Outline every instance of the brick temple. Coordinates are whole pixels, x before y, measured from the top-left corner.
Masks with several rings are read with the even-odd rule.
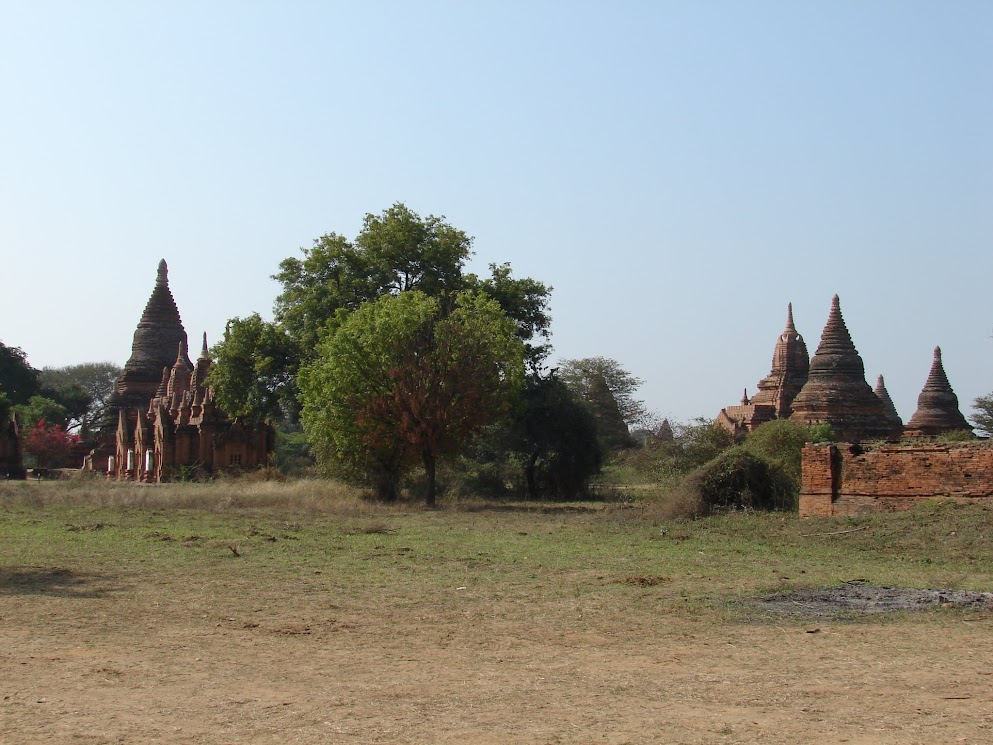
[[[98,455],[107,456],[108,474],[118,478],[154,482],[165,481],[196,472],[211,474],[218,470],[253,468],[266,464],[274,442],[273,432],[269,426],[246,427],[240,421],[231,419],[217,406],[215,394],[205,381],[211,363],[204,334],[200,355],[195,363],[189,359],[187,335],[168,283],[168,267],[163,259],[159,264],[155,284],[134,334],[131,356],[118,377],[115,389],[108,402],[103,431],[111,433]]]
[[[831,426],[838,440],[849,441],[876,440],[898,440],[902,437],[931,437],[948,432],[972,429],[958,408],[958,402],[942,367],[940,349],[936,348],[932,368],[918,401],[918,409],[905,428],[880,375],[873,390],[866,381],[864,365],[842,315],[839,298],[835,294],[816,353],[808,360],[806,346],[794,323],[792,305],[788,306],[787,325],[775,344],[771,372],[759,382],[757,394],[749,400],[747,390],[740,404],[722,408],[715,421],[736,435],[742,435],[773,419],[787,419],[809,425],[825,423]]]

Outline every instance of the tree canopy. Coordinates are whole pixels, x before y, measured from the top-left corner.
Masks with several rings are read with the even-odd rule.
[[[113,391],[120,368],[112,362],[92,362],[56,367],[46,367],[41,370],[38,377],[42,394],[65,407],[68,420],[63,424],[67,430],[77,430],[85,438],[89,433],[91,426],[102,418],[106,402]]]
[[[524,376],[524,349],[513,324],[496,301],[479,292],[460,292],[454,296],[451,310],[447,312],[441,299],[415,289],[363,304],[353,312],[341,311],[325,332],[314,359],[299,371],[303,423],[320,462],[333,470],[373,485],[381,498],[395,499],[403,471],[418,460],[424,464],[428,480],[427,502],[435,502],[435,461],[464,447],[485,424],[508,417],[515,407]]]
[[[433,214],[423,218],[400,202],[377,214],[366,214],[361,231],[354,241],[333,231],[319,237],[297,257],[284,258],[273,277],[283,287],[274,304],[274,321],[269,324],[256,315],[248,319],[231,319],[228,335],[212,350],[217,360],[211,373],[224,409],[242,412],[241,416],[258,419],[297,410],[296,372],[315,357],[322,336],[339,311],[353,312],[366,303],[414,290],[437,299],[448,309],[459,292],[478,291],[495,300],[514,324],[517,337],[525,344],[527,365],[538,371],[549,352],[549,301],[551,288],[531,278],[515,278],[509,264],[490,264],[491,277],[482,279],[463,270],[472,252],[472,237]],[[264,359],[264,364],[255,364],[254,358]]]
[[[993,393],[975,398],[973,405],[974,412],[971,418],[973,424],[980,434],[987,437],[993,437]]]
[[[558,368],[558,377],[585,401],[593,401],[598,395],[602,396],[604,386],[608,390],[624,422],[629,426],[633,426],[641,422],[647,413],[643,401],[635,399],[635,393],[643,382],[625,369],[614,359],[599,356],[579,359],[566,359],[561,361]]]
[[[278,418],[282,405],[290,398],[286,394],[293,389],[293,379],[297,363],[296,348],[292,340],[281,327],[265,322],[257,312],[245,318],[234,318],[228,321],[223,340],[213,347],[214,362],[207,375],[207,382],[215,392],[221,408],[230,415],[254,425],[264,420]]]
[[[20,405],[27,404],[30,398],[39,392],[38,372],[28,363],[26,353],[16,347],[9,347],[0,342],[0,390],[5,393],[13,405]]]

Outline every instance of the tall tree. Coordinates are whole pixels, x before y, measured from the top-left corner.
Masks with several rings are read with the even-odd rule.
[[[429,215],[424,219],[400,202],[378,214],[367,213],[361,230],[354,243],[336,233],[326,234],[315,240],[312,248],[303,249],[303,260],[293,257],[281,261],[279,272],[272,277],[284,287],[274,305],[275,318],[300,345],[304,356],[315,347],[322,329],[339,309],[354,310],[363,303],[385,295],[416,289],[434,297],[454,293],[464,287],[462,268],[471,254],[472,238],[445,222],[445,218]]]
[[[554,374],[542,377],[531,375],[523,393],[523,409],[511,428],[512,448],[524,456],[524,474],[529,499],[549,498],[576,499],[587,490],[590,478],[599,472],[603,459],[603,452],[597,436],[597,426],[590,409],[576,397],[570,389]]]
[[[38,375],[42,394],[66,407],[68,415],[67,430],[77,430],[84,439],[88,436],[91,426],[102,418],[106,402],[113,391],[120,368],[116,364],[109,362],[92,362],[56,367],[44,367]]]
[[[497,301],[506,314],[516,323],[518,337],[524,342],[528,367],[532,375],[539,375],[546,359],[551,352],[550,337],[551,317],[549,307],[550,295],[553,288],[531,278],[514,278],[510,263],[496,264],[492,262],[489,267],[492,276],[479,282],[474,276],[469,278],[468,286],[477,288]]]
[[[278,419],[284,402],[295,397],[287,395],[292,389],[298,359],[297,348],[293,341],[281,327],[265,322],[257,313],[244,318],[234,318],[228,321],[223,340],[212,349],[215,360],[207,374],[207,382],[214,390],[221,408],[231,416],[239,418],[254,425],[266,420]]]
[[[643,401],[635,399],[635,393],[643,382],[625,369],[614,359],[598,356],[579,359],[566,359],[561,361],[558,370],[559,378],[584,400],[592,403],[599,396],[603,398],[602,387],[606,387],[618,409],[621,417],[628,426],[633,426],[639,423],[647,414]]]
[[[38,373],[27,361],[27,355],[20,348],[7,346],[0,342],[0,389],[6,393],[12,404],[16,405],[27,404],[30,398],[39,392]]]
[[[472,238],[437,216],[421,217],[400,202],[378,214],[366,214],[362,230],[353,242],[338,233],[328,233],[315,240],[312,247],[303,249],[303,256],[284,259],[274,277],[283,287],[274,304],[274,321],[259,328],[254,321],[249,329],[232,320],[230,336],[212,349],[218,360],[212,373],[214,381],[228,381],[223,404],[239,410],[244,403],[258,417],[272,416],[271,397],[265,392],[277,392],[280,412],[297,411],[295,378],[298,368],[314,358],[322,334],[338,311],[354,311],[366,302],[416,289],[450,306],[456,293],[475,289],[495,299],[516,325],[517,336],[528,346],[528,366],[537,371],[547,355],[550,319],[548,307],[551,288],[529,278],[514,278],[508,264],[491,264],[491,277],[483,279],[464,273],[464,265],[471,254]],[[275,339],[283,334],[291,344],[274,355],[264,345],[253,349],[251,343],[263,344]],[[254,354],[267,360],[261,369],[249,360]],[[239,348],[226,355],[223,348],[229,343]],[[286,365],[280,369],[275,363],[281,359]],[[246,373],[251,368],[254,379]]]
[[[321,462],[373,484],[381,498],[395,499],[403,471],[418,459],[424,466],[428,482],[426,500],[432,505],[436,498],[436,460],[462,449],[485,424],[507,417],[515,405],[524,374],[524,350],[513,325],[494,300],[480,293],[457,293],[449,313],[440,299],[415,290],[382,297],[349,314],[341,313],[319,346],[317,359],[300,370],[303,422]]]

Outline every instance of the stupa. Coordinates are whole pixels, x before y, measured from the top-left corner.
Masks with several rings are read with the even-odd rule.
[[[885,386],[883,375],[880,374],[877,379],[877,383],[873,393],[883,402],[886,413],[892,424],[895,432],[903,428],[903,423]]]
[[[118,377],[114,391],[108,399],[101,427],[105,430],[116,427],[120,410],[146,409],[150,401],[155,395],[161,379],[163,368],[171,369],[176,361],[177,348],[181,343],[185,351],[187,335],[168,283],[168,266],[163,258],[159,263],[155,283],[133,336],[132,353]],[[184,351],[182,360],[192,369],[192,363]]]
[[[972,428],[959,410],[957,397],[950,385],[943,367],[940,347],[935,347],[932,365],[927,379],[918,399],[918,408],[905,427],[904,433],[909,436],[933,436],[952,431],[971,430]]]
[[[864,364],[856,349],[842,316],[838,294],[834,295],[829,316],[816,352],[810,362],[807,382],[792,402],[791,420],[810,425],[825,423],[830,425],[839,440],[881,439],[899,436],[900,432],[888,416],[883,401],[875,395],[865,380]]]

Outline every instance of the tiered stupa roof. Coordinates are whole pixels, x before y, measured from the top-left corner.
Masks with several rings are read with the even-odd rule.
[[[832,306],[816,352],[810,361],[808,380],[792,403],[792,419],[807,424],[829,423],[838,439],[853,440],[884,438],[897,435],[892,422],[887,416],[883,402],[875,395],[865,380],[864,364],[855,347],[841,313],[839,297],[835,295],[832,300]]]
[[[112,427],[116,425],[118,413],[121,409],[146,409],[154,396],[162,378],[163,368],[171,369],[177,361],[177,348],[182,344],[182,361],[192,370],[193,365],[186,353],[187,335],[182,323],[178,309],[168,284],[168,268],[164,258],[158,265],[156,281],[133,336],[132,353],[124,368],[118,377],[115,389],[108,401],[104,421]]]
[[[958,399],[950,385],[943,367],[940,347],[935,347],[932,365],[926,382],[918,398],[918,408],[906,426],[905,431],[907,435],[932,436],[946,432],[972,429],[958,407]]]
[[[877,383],[873,392],[883,403],[887,415],[893,424],[894,431],[897,431],[903,427],[903,423],[885,386],[883,375],[880,374],[877,379]]]
[[[762,406],[773,406],[776,418],[788,418],[792,412],[791,404],[808,379],[809,365],[809,356],[804,340],[795,327],[793,318],[792,303],[788,307],[787,323],[774,348],[771,373],[758,383],[758,392],[751,398],[751,404]]]

